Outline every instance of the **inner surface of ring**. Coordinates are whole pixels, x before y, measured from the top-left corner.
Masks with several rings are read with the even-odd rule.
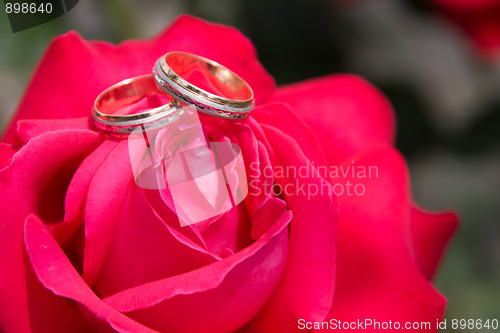
[[[212,94],[235,100],[246,101],[253,98],[253,93],[247,83],[237,75],[222,66],[208,62],[204,59],[190,54],[171,52],[165,57],[165,61],[172,70],[179,76],[190,83]]]
[[[159,108],[155,111],[135,114],[124,114],[120,111],[125,109],[125,107],[133,104],[148,96],[159,94],[163,95],[155,83],[151,75],[147,75],[137,80],[131,80],[117,87],[112,87],[101,96],[96,106],[100,113],[96,116],[102,119],[113,121],[127,121],[146,118],[163,111],[163,108]]]

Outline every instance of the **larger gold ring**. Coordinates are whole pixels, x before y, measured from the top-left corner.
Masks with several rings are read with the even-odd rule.
[[[247,117],[254,107],[254,95],[250,86],[240,77],[232,71],[216,62],[200,56],[188,53],[180,52],[169,52],[157,60],[153,69],[153,74],[156,82],[163,91],[174,98],[185,104],[194,104],[200,112],[203,112],[216,117],[228,119],[239,119]],[[203,89],[188,81],[187,77],[196,71],[199,71],[205,78],[215,93]]]

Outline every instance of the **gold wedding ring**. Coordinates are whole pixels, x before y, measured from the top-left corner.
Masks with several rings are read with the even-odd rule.
[[[159,128],[179,118],[183,114],[182,109],[188,105],[194,105],[198,111],[223,119],[242,119],[247,117],[254,107],[254,95],[250,86],[242,78],[232,71],[216,62],[197,55],[183,52],[169,52],[157,60],[153,69],[153,73],[124,80],[104,90],[95,100],[92,115],[96,127],[111,134],[128,134],[141,125],[143,129],[154,129]],[[143,112],[134,114],[123,114],[124,109],[146,97],[159,94],[163,94],[173,98],[169,103]],[[205,79],[204,89],[199,87],[200,83],[192,82],[191,75],[198,73]]]
[[[254,95],[252,89],[242,78],[232,71],[216,62],[197,55],[183,52],[170,52],[158,59],[153,69],[154,78],[161,90],[184,104],[194,104],[199,111],[217,117],[227,119],[239,119],[246,118],[250,113],[254,107]],[[210,92],[197,86],[187,78],[197,70],[204,76],[214,92]]]
[[[96,127],[104,131],[115,134],[127,134],[133,131],[136,127],[142,126],[149,129],[160,127],[178,118],[179,110],[183,109],[175,99],[166,104],[141,113],[133,114],[119,114],[120,109],[133,104],[146,97],[158,94],[162,94],[155,82],[152,75],[149,74],[124,80],[106,89],[96,98],[92,114]]]

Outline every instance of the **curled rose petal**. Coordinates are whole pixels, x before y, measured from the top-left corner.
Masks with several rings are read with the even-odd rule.
[[[411,229],[414,241],[417,262],[425,276],[429,279],[433,279],[436,273],[439,264],[441,260],[445,249],[458,226],[458,218],[456,214],[451,212],[438,214],[434,214],[425,211],[417,207],[413,206],[411,210]]]
[[[59,119],[43,120],[39,119],[33,120],[20,120],[17,124],[16,137],[16,141],[24,145],[32,139],[44,133],[54,131],[68,129],[66,130],[75,129],[89,129],[89,117],[81,117],[83,118]]]
[[[82,162],[74,173],[66,192],[64,210],[65,213],[63,222],[54,226],[52,233],[60,245],[64,244],[67,238],[70,238],[74,233],[84,222],[84,209],[89,185],[96,172],[110,153],[116,146],[118,142],[111,140],[106,140],[89,154]]]
[[[111,308],[96,296],[73,267],[63,252],[48,231],[43,225],[41,221],[34,216],[31,216],[26,219],[24,230],[24,235],[27,252],[34,270],[40,282],[48,289],[52,291],[57,295],[72,299],[87,307],[97,318],[101,318],[105,320],[114,328],[120,332],[140,331],[141,332],[156,332],[140,324]]]
[[[8,167],[8,165],[10,165],[12,157],[15,153],[16,151],[11,145],[7,144],[0,144],[0,172],[1,172],[3,168]]]

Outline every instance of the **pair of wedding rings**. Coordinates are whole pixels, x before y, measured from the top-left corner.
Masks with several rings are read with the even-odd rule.
[[[178,118],[185,106],[194,105],[198,111],[223,119],[242,119],[248,117],[254,106],[254,96],[251,87],[240,77],[232,71],[216,62],[200,56],[183,52],[170,52],[158,59],[153,68],[153,73],[121,81],[105,90],[96,98],[92,114],[96,126],[100,129],[113,134],[128,134],[138,127],[146,128],[158,128]],[[162,93],[172,98],[169,103],[140,113],[130,114],[119,114],[122,109],[150,96],[156,95]],[[197,73],[204,76],[204,89],[192,83],[190,77]]]

